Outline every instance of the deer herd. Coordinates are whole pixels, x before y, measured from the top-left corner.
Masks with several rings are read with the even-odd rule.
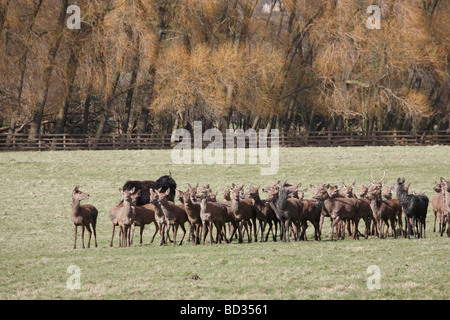
[[[116,225],[119,227],[119,247],[129,247],[133,242],[135,226],[140,227],[140,245],[145,226],[153,223],[156,228],[150,242],[151,244],[159,233],[161,245],[169,243],[177,244],[177,234],[180,227],[182,234],[178,244],[182,245],[187,233],[187,241],[197,244],[206,244],[209,233],[209,243],[230,243],[235,237],[240,244],[246,235],[248,241],[268,241],[269,234],[275,242],[278,238],[283,242],[307,240],[306,231],[310,222],[314,229],[314,240],[322,240],[322,229],[325,218],[329,218],[331,225],[330,239],[343,239],[348,236],[354,239],[372,236],[380,238],[403,236],[409,238],[411,234],[415,237],[425,237],[427,211],[429,200],[424,193],[409,193],[409,185],[405,186],[405,179],[398,178],[393,187],[383,189],[385,173],[380,182],[375,182],[372,175],[368,186],[362,185],[358,194],[355,181],[350,186],[343,183],[339,185],[325,184],[309,187],[313,193],[312,199],[305,199],[304,195],[308,188],[302,189],[301,184],[293,185],[280,181],[264,188],[249,186],[246,193],[243,185],[238,186],[234,183],[223,191],[223,202],[217,199],[218,191],[213,192],[208,184],[201,187],[188,185],[187,191],[178,190],[171,176],[163,176],[156,181],[127,181],[123,187],[119,189],[122,201],[110,209],[110,218],[112,225],[112,233],[110,243],[112,248]],[[74,228],[74,250],[76,247],[77,227],[82,226],[82,247],[84,248],[84,231],[85,227],[89,235],[87,247],[89,248],[93,231],[97,248],[96,227],[98,212],[96,208],[89,204],[81,205],[80,201],[90,198],[88,194],[81,192],[78,185],[72,192],[72,207],[71,218]],[[450,210],[450,180],[441,177],[439,182],[435,182],[434,189],[435,193],[431,201],[433,211],[435,216],[433,232],[436,232],[436,223],[439,219],[439,232],[442,237],[445,230],[450,238],[449,214]],[[267,195],[261,200],[260,191]],[[396,193],[396,200],[391,196]]]

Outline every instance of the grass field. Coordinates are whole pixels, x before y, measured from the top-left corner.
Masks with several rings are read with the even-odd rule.
[[[280,149],[280,166],[277,176],[261,176],[259,165],[173,165],[169,151],[105,151],[0,153],[1,190],[0,213],[0,299],[450,299],[448,280],[450,276],[450,239],[432,232],[434,216],[430,205],[428,210],[426,239],[370,239],[330,241],[328,219],[324,225],[323,241],[312,242],[312,226],[308,227],[309,241],[284,243],[279,242],[211,245],[197,246],[187,243],[180,247],[148,245],[152,229],[146,228],[143,247],[135,244],[130,248],[109,247],[111,228],[108,209],[121,200],[118,190],[126,180],[155,179],[171,171],[180,189],[186,190],[187,183],[210,183],[213,190],[222,190],[232,182],[265,186],[281,180],[305,185],[322,183],[357,182],[358,187],[367,183],[372,169],[375,179],[381,179],[384,170],[390,187],[398,177],[405,177],[412,190],[423,191],[431,198],[433,194],[433,182],[441,176],[450,178],[450,147],[435,146],[425,147],[302,148]],[[97,228],[99,248],[73,250],[73,229],[70,219],[71,193],[75,185],[92,197],[83,203],[92,203],[99,211]],[[66,284],[70,275],[66,270],[73,264],[81,269],[81,289],[69,290]],[[380,290],[367,289],[367,269],[371,264],[380,268]],[[193,274],[200,275],[200,280],[184,279]],[[310,190],[305,197],[313,196]]]

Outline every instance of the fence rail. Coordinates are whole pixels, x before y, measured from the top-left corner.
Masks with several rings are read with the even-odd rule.
[[[179,143],[171,141],[171,134],[138,134],[116,135],[103,135],[98,138],[94,135],[72,134],[44,134],[30,140],[26,134],[0,134],[0,151],[34,151],[57,150],[113,150],[136,149],[170,149]],[[295,147],[316,146],[320,147],[339,146],[393,146],[402,145],[406,146],[419,145],[450,145],[450,131],[429,131],[417,132],[395,131],[382,131],[367,133],[355,131],[351,132],[343,131],[321,131],[319,132],[308,132],[280,134],[279,143],[280,147]],[[222,146],[226,146],[225,134]],[[268,146],[272,145],[269,136],[268,141]],[[203,147],[207,146],[210,142],[204,142]],[[195,147],[192,140],[191,147]]]

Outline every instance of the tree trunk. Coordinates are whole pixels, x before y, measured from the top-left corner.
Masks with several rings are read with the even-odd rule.
[[[83,120],[81,132],[82,134],[86,134],[88,133],[89,117],[89,112],[91,100],[91,97],[90,90],[89,90],[84,104],[83,113]],[[92,87],[90,86],[89,86],[89,89]]]
[[[33,112],[33,118],[29,134],[29,140],[35,139],[39,133],[45,106],[47,100],[51,77],[57,52],[58,51],[63,33],[65,19],[66,15],[66,11],[68,6],[68,0],[62,0],[61,8],[60,13],[58,20],[58,28],[56,32],[48,53],[47,65],[44,70],[42,79],[41,86],[38,93],[38,99]]]
[[[96,148],[97,141],[104,132],[105,127],[108,119],[110,115],[111,107],[112,103],[114,99],[114,95],[120,78],[120,72],[116,72],[115,79],[114,83],[111,89],[111,92],[109,92],[103,111],[100,117],[100,121],[97,128],[96,135],[96,142],[95,146]]]
[[[55,130],[55,134],[63,134],[65,129],[66,121],[70,98],[74,88],[74,84],[78,65],[78,58],[72,47],[69,59],[66,72],[67,82],[66,90],[64,91],[61,103],[58,114],[56,119]]]

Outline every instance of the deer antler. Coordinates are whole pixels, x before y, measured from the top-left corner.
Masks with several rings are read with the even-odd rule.
[[[386,174],[385,170],[382,178],[380,181],[380,184],[382,182],[386,175]]]

